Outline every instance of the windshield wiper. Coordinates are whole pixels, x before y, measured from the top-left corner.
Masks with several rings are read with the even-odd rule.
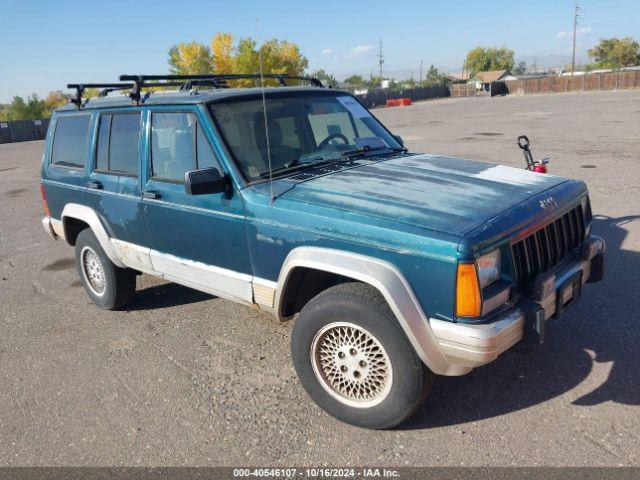
[[[341,159],[335,159],[312,163],[302,163],[292,166],[282,166],[271,170],[271,172],[267,171],[260,173],[259,176],[261,178],[269,178],[270,175],[275,175],[279,173],[288,173],[294,171],[300,170],[306,168],[313,168],[343,162],[348,160],[343,158]]]
[[[395,152],[405,152],[409,151],[405,147],[400,148],[396,147],[381,146],[379,147],[365,147],[348,151],[340,152],[340,158],[321,161],[320,162],[300,163],[288,166],[285,165],[271,170],[271,172],[267,171],[259,173],[259,178],[269,178],[270,175],[276,175],[280,173],[287,173],[307,168],[312,168],[330,165],[340,163],[347,161],[351,161],[355,158],[370,152],[375,152],[381,150],[387,150]]]
[[[369,153],[383,150],[387,150],[395,152],[407,152],[408,150],[402,146],[401,148],[395,147],[381,146],[379,147],[365,147],[357,149],[341,152],[341,155],[343,158],[346,157],[350,159]]]

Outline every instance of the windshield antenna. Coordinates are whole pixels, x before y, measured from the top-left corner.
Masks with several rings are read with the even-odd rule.
[[[269,133],[268,126],[267,112],[265,96],[262,55],[262,46],[261,44],[258,50],[260,80],[263,112],[265,131],[269,173],[270,193],[270,204],[272,204],[274,200],[273,179],[272,162],[271,158]],[[259,19],[256,19],[257,27],[257,43],[260,44],[260,24]]]

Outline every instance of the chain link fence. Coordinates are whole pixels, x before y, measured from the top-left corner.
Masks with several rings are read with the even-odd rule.
[[[45,119],[10,121],[0,121],[0,144],[5,143],[20,142],[24,141],[41,140],[45,138],[49,123],[49,118]]]
[[[386,105],[388,99],[409,98],[413,101],[424,100],[432,98],[448,97],[450,95],[448,85],[438,86],[398,90],[378,89],[368,92],[364,95],[355,95],[358,99],[365,107],[369,108]]]

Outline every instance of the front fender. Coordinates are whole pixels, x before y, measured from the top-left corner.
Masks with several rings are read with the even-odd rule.
[[[468,372],[471,368],[450,365],[440,348],[426,315],[403,274],[391,263],[375,258],[359,254],[331,249],[315,247],[299,247],[292,250],[286,258],[279,276],[276,294],[275,305],[279,318],[282,318],[282,300],[290,275],[294,268],[301,267],[330,272],[370,284],[382,294],[393,312],[419,357],[434,373],[442,375],[461,375]]]

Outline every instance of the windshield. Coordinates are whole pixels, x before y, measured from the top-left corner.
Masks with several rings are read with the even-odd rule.
[[[266,99],[267,122],[265,127],[262,98],[260,94],[254,96],[212,104],[210,110],[219,129],[244,176],[251,182],[269,176],[269,152],[272,170],[278,174],[296,171],[303,167],[340,159],[350,152],[359,151],[363,148],[383,152],[388,149],[397,150],[403,148],[384,127],[352,96],[337,92],[318,93],[314,92],[270,92]]]

